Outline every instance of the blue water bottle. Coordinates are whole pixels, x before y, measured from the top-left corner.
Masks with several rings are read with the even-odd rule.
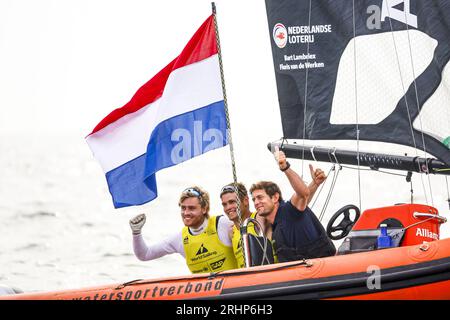
[[[381,224],[380,226],[381,230],[381,234],[378,236],[377,247],[378,249],[382,249],[391,247],[392,246],[392,242],[391,238],[387,233],[387,225],[385,224]]]

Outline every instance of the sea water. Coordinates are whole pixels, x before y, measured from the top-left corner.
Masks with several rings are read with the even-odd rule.
[[[24,291],[58,290],[105,284],[120,283],[138,279],[182,275],[190,273],[182,257],[177,254],[168,256],[149,262],[141,262],[134,256],[129,219],[142,212],[147,214],[147,222],[143,230],[144,239],[150,244],[181,230],[182,226],[178,205],[179,193],[188,186],[198,185],[209,191],[211,196],[211,214],[222,214],[219,198],[220,188],[233,180],[228,147],[213,151],[177,166],[163,170],[157,174],[159,198],[144,206],[114,209],[103,172],[93,156],[82,135],[78,133],[63,133],[53,134],[36,132],[32,134],[24,133],[1,133],[0,143],[0,284],[17,287]],[[272,165],[273,159],[262,144],[261,149]],[[249,167],[245,175],[257,175],[255,169]],[[238,161],[237,169],[247,161]]]
[[[208,153],[171,168],[157,172],[159,197],[147,205],[114,210],[103,172],[91,153],[81,134],[42,134],[37,132],[33,134],[3,133],[0,137],[0,284],[17,287],[26,292],[73,289],[82,287],[121,283],[137,279],[155,278],[189,274],[183,258],[176,254],[146,262],[140,261],[133,255],[131,231],[128,224],[129,219],[142,212],[147,213],[147,222],[143,230],[144,239],[150,244],[181,230],[182,226],[177,202],[180,192],[187,186],[198,185],[208,190],[211,197],[211,214],[222,214],[219,193],[222,186],[232,181],[229,147],[225,147]],[[258,180],[273,180],[279,184],[286,199],[293,194],[286,178],[277,168],[273,158],[266,148],[266,138],[257,140],[258,133],[235,136],[236,167],[239,180],[248,186]],[[410,201],[410,185],[401,177],[361,172],[362,204],[364,208]],[[339,208],[350,203],[359,205],[358,176],[354,170],[344,170],[339,179],[322,222],[325,226],[332,214]],[[433,187],[435,192],[434,200],[442,215],[448,216],[444,180],[441,176]],[[290,160],[294,169],[300,173],[304,172],[305,180],[310,181],[308,167],[299,160]],[[331,181],[329,181],[313,209],[318,216],[322,209]],[[441,238],[449,235],[449,227],[445,224],[441,229]],[[332,165],[313,163],[315,167],[319,166],[328,173]],[[419,179],[415,192],[419,194],[422,183]],[[386,191],[388,185],[395,185],[397,190]],[[420,196],[415,195],[415,200],[424,201]]]

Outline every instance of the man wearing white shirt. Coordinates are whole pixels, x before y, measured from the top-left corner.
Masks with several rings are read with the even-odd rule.
[[[209,194],[199,187],[196,186],[185,189],[180,195],[179,204],[182,219],[185,226],[182,230],[155,244],[148,246],[145,242],[142,236],[141,231],[146,219],[145,214],[141,214],[130,220],[130,224],[133,234],[133,246],[134,252],[137,258],[143,261],[153,260],[168,254],[177,253],[181,254],[186,260],[187,265],[192,273],[217,272],[237,268],[237,263],[235,258],[233,252],[229,231],[233,224],[226,216],[210,216],[209,213],[210,206],[209,201]]]

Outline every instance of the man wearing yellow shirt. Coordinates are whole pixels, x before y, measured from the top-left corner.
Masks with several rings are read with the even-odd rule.
[[[249,198],[246,187],[241,183],[230,183],[222,188],[220,195],[224,212],[227,216],[234,224],[230,230],[230,237],[232,240],[232,248],[237,261],[238,267],[241,268],[245,267],[245,262],[243,252],[242,242],[240,229],[243,222],[248,218],[258,219],[256,212],[251,213],[249,203]],[[254,223],[249,223],[247,230],[247,233],[254,236],[258,235],[255,229]],[[240,217],[238,210],[237,194],[239,194],[240,210]],[[273,251],[270,246],[270,251]]]
[[[228,232],[233,224],[226,217],[220,216],[210,216],[209,213],[210,206],[209,201],[209,194],[204,190],[197,186],[193,186],[184,190],[180,195],[179,204],[181,217],[185,226],[181,231],[175,232],[172,236],[162,239],[158,242],[148,246],[145,242],[142,236],[141,231],[146,219],[145,214],[141,214],[130,220],[130,225],[133,235],[133,247],[136,257],[143,261],[153,260],[168,254],[177,253],[185,257],[188,268],[193,273],[218,272],[231,269],[235,269],[237,266]]]

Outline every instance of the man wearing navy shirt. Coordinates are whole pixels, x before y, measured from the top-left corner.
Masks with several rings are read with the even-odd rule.
[[[287,177],[294,191],[294,195],[287,201],[283,200],[281,191],[277,184],[267,181],[261,181],[252,185],[250,191],[254,205],[262,222],[265,226],[266,236],[272,240],[278,257],[278,261],[282,262],[330,256],[336,253],[335,246],[326,234],[325,230],[318,219],[308,205],[320,184],[327,178],[321,169],[315,169],[310,165],[310,169],[312,181],[309,185],[306,185],[299,175],[291,168],[284,153],[276,148],[274,155],[280,169]]]

